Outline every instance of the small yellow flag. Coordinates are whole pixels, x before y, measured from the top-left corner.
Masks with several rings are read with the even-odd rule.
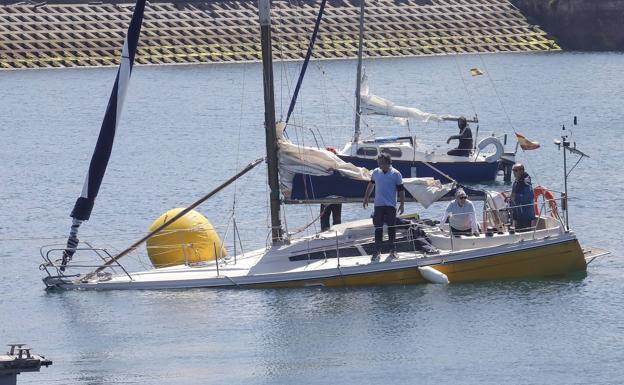
[[[483,75],[483,71],[475,67],[470,69],[470,72],[472,76],[476,76]]]

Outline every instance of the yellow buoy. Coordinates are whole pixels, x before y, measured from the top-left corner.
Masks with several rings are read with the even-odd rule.
[[[214,260],[218,257],[226,256],[226,252],[217,233],[211,223],[201,214],[196,211],[192,210],[146,241],[148,255],[154,267],[159,268],[176,265],[189,264]],[[182,211],[184,208],[175,208],[165,213],[152,223],[150,230],[151,232]]]

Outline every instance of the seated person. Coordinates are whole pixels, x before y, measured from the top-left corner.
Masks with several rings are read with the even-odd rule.
[[[473,203],[467,199],[467,196],[463,189],[458,188],[455,194],[455,200],[450,202],[440,222],[440,229],[444,231],[444,224],[448,217],[451,234],[456,235],[474,235],[478,237],[479,233],[475,209]]]
[[[471,130],[467,123],[466,117],[461,116],[463,117],[459,117],[457,121],[459,129],[459,135],[450,136],[447,140],[447,144],[449,144],[451,140],[459,139],[459,143],[456,149],[449,150],[446,155],[461,156],[469,156],[473,149],[473,138]]]

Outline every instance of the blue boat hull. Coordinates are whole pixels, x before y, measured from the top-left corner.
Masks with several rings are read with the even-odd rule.
[[[300,174],[296,174],[293,180],[293,187],[290,198],[286,201],[292,203],[334,200],[339,201],[353,201],[362,199],[368,182],[350,179],[336,172],[330,176],[315,176]],[[445,174],[455,179],[459,182],[467,183],[486,182],[495,180],[500,162],[489,163],[485,162],[437,162],[432,165]],[[450,180],[422,162],[402,161],[393,161],[393,167],[401,172],[404,178],[413,177],[432,177],[439,180],[443,183],[448,183]],[[350,156],[340,156],[340,158],[359,167],[364,167],[371,170],[377,167],[376,159],[367,159]],[[479,191],[471,190],[472,193],[468,192],[472,199],[477,199],[484,194]]]
[[[300,174],[295,174],[293,181],[293,187],[290,198],[286,199],[286,203],[314,203],[347,202],[362,201],[368,182],[356,180],[343,176],[335,171],[334,174],[329,176],[316,176]],[[481,191],[463,187],[469,197],[474,200],[484,200],[485,194]],[[448,200],[454,198],[454,190],[452,190],[441,200]],[[409,193],[406,193],[406,200],[414,200]]]
[[[442,162],[432,163],[432,166],[461,183],[474,183],[495,181],[499,167],[499,162],[488,163],[486,162],[467,162]],[[439,180],[443,183],[447,183],[451,181],[421,161],[403,161],[395,160],[392,164],[394,168],[401,172],[404,178],[413,177],[432,177]],[[341,155],[340,158],[359,167],[364,167],[371,170],[377,167],[377,163],[375,159],[370,159]]]

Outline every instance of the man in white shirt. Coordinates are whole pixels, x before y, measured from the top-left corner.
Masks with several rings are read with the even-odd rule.
[[[440,222],[440,228],[443,232],[445,223],[448,217],[450,230],[453,235],[474,235],[478,237],[479,233],[475,209],[473,203],[468,199],[464,189],[458,188],[455,195],[456,199],[450,202]]]

